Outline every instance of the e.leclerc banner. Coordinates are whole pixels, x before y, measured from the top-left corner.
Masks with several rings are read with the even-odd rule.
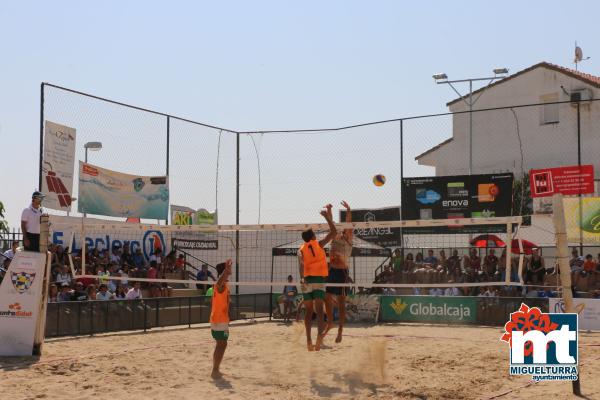
[[[44,207],[52,209],[66,211],[71,211],[74,169],[76,134],[76,129],[54,123],[49,121],[45,121],[45,129],[43,153],[43,173],[42,186],[41,190],[46,196],[44,200]]]
[[[167,219],[169,207],[168,176],[142,176],[126,174],[102,168],[79,161],[79,187],[78,212],[116,217],[132,217],[163,220]]]
[[[31,252],[17,252],[10,265],[0,286],[0,356],[32,356],[36,326],[41,303],[42,287],[46,254]]]
[[[401,212],[403,220],[417,220],[442,219],[504,217],[511,215],[512,203],[513,173],[504,174],[492,174],[403,178],[402,183],[401,202],[402,200]],[[454,233],[466,234],[471,233],[482,233],[505,232],[507,228],[502,225],[472,225],[468,226],[430,227],[403,228],[403,234]]]
[[[416,296],[381,296],[381,313],[383,321],[404,321],[427,322],[454,323],[472,323],[476,322],[477,305],[476,298],[470,297],[450,297]]]

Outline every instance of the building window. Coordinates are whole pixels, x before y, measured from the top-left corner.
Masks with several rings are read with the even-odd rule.
[[[558,100],[558,93],[553,93],[546,95],[540,96],[540,103],[552,103],[550,104],[546,104],[541,106],[540,111],[540,125],[549,124],[554,124],[559,122],[559,104],[557,104]]]

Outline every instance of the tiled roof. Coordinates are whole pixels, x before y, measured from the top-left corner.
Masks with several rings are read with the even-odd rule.
[[[448,139],[431,148],[426,151],[415,157],[415,160],[417,160],[430,153],[438,149],[442,146],[452,141],[453,139],[452,137]]]
[[[475,94],[480,92],[493,86],[499,85],[507,81],[537,68],[545,68],[563,73],[569,76],[587,83],[595,87],[600,88],[600,77],[572,69],[546,62],[541,62],[534,65],[484,87],[472,92]],[[447,103],[447,107],[469,96],[465,95]]]

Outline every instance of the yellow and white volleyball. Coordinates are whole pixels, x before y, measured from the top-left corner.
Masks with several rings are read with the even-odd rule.
[[[374,185],[379,187],[384,185],[386,181],[386,177],[385,176],[381,174],[378,174],[373,177],[373,181]]]

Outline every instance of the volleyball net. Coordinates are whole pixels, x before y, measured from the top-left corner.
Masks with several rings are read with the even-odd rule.
[[[203,268],[216,278],[215,265],[232,258],[234,269],[229,284],[237,286],[240,293],[279,291],[287,284],[289,275],[294,283],[300,281],[297,252],[303,243],[301,232],[312,228],[318,240],[323,239],[330,230],[326,223],[302,224],[225,225],[211,226],[153,225],[53,216],[50,223],[51,242],[68,248],[73,260],[70,264],[74,276],[87,278],[166,283],[182,287],[195,287],[200,284],[212,284],[212,280],[197,280],[210,275],[206,273],[198,274]],[[521,217],[498,217],[442,220],[386,221],[335,223],[338,234],[347,229],[353,230],[352,251],[348,259],[348,282],[327,285],[348,287],[355,291],[412,288],[432,288],[522,285],[523,264],[524,256],[519,233]],[[480,227],[480,231],[504,232],[505,243],[518,243],[505,254],[505,248],[481,249],[467,246],[470,236],[459,232],[475,226]],[[412,242],[406,238],[418,236],[415,230],[444,227],[458,232],[453,234],[427,234],[427,247],[382,246],[376,237],[384,235],[401,243]],[[324,248],[329,254],[330,243]]]

